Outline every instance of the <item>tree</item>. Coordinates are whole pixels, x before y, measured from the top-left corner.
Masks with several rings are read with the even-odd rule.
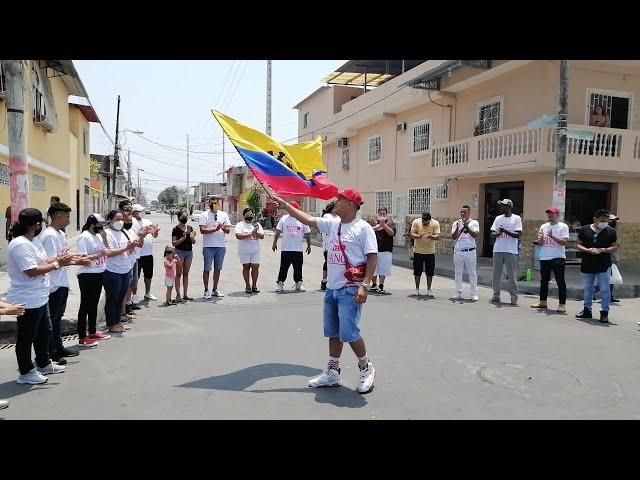
[[[258,184],[254,184],[251,188],[246,200],[247,206],[257,215],[260,213],[262,205],[261,198],[261,188]]]
[[[158,195],[158,199],[160,203],[164,204],[166,206],[170,206],[175,205],[178,199],[180,193],[180,189],[174,185],[170,187],[166,188]]]

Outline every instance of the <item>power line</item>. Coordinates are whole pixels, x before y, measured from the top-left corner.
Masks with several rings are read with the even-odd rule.
[[[220,110],[222,110],[229,107],[230,106],[238,87],[242,80],[244,73],[249,62],[250,61],[245,61],[245,63],[242,72],[239,77],[234,89],[230,96],[228,98],[228,102],[226,102]]]

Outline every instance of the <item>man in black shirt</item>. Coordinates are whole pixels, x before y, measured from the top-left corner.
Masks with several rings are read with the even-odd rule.
[[[384,286],[385,278],[391,274],[393,243],[393,238],[396,233],[396,227],[389,215],[386,207],[380,207],[376,219],[373,223],[373,228],[375,232],[378,246],[378,261],[374,275],[372,279],[372,286],[370,291],[385,294]],[[379,275],[379,288],[376,284]]]
[[[590,225],[582,227],[578,235],[577,247],[582,253],[581,269],[584,286],[584,306],[583,311],[576,315],[576,318],[592,318],[592,310],[594,283],[599,285],[601,296],[601,311],[600,322],[608,324],[608,315],[610,300],[610,291],[609,287],[610,277],[609,269],[611,265],[611,254],[617,250],[617,235],[615,230],[608,225],[610,212],[606,210],[599,210],[594,213],[594,222]]]

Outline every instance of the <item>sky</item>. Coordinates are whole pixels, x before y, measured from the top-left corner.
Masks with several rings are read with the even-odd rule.
[[[243,60],[153,61],[148,60],[134,61],[76,60],[74,63],[99,118],[113,140],[115,136],[117,96],[121,95],[120,114],[120,143],[126,160],[128,148],[131,152],[132,180],[137,183],[137,167],[143,170],[140,174],[142,189],[148,193],[147,200],[153,200],[166,186],[175,185],[185,188],[187,184],[186,152],[161,147],[124,129],[144,131],[142,136],[152,141],[186,150],[186,138],[189,133],[190,147],[189,182],[191,187],[201,181],[222,181],[222,132],[209,111],[214,108],[248,125],[264,131],[266,124],[266,61]],[[323,84],[321,80],[343,64],[347,60],[273,60],[272,65],[272,136],[279,141],[294,141],[297,134],[297,111],[291,108]],[[90,153],[112,154],[114,148],[98,124],[91,127]],[[226,138],[226,166],[243,163]]]

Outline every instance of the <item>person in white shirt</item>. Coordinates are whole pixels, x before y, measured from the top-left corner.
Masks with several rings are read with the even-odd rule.
[[[502,207],[504,214],[497,216],[494,221],[491,228],[491,234],[495,241],[493,249],[493,295],[490,301],[492,303],[500,303],[500,296],[502,284],[502,274],[505,267],[508,277],[508,290],[510,294],[512,305],[517,305],[518,295],[516,280],[516,273],[518,261],[518,242],[523,230],[521,217],[512,213],[513,203],[511,199],[504,199],[497,202],[499,208]]]
[[[321,283],[321,290],[326,292],[327,278],[327,245],[328,235],[322,233],[323,245],[323,254],[324,258],[323,271],[323,275]],[[339,218],[332,212],[335,206],[335,202],[333,201],[327,204],[322,212],[322,218]]]
[[[357,218],[357,213],[363,203],[360,193],[353,189],[347,188],[338,194],[334,212],[339,218],[334,219],[313,217],[299,210],[278,197],[272,198],[293,217],[309,227],[316,227],[320,233],[328,234],[328,270],[327,287],[323,303],[324,334],[329,340],[329,358],[327,369],[320,375],[310,380],[308,386],[312,388],[341,385],[340,368],[340,358],[344,342],[348,342],[358,359],[359,375],[358,391],[363,394],[372,390],[376,371],[367,354],[365,342],[361,335],[359,327],[363,305],[366,301],[377,261],[377,241],[372,226],[365,221]]]
[[[68,298],[70,284],[68,274],[68,267],[63,267],[50,274],[50,292],[48,304],[52,329],[50,340],[50,355],[51,359],[61,365],[66,365],[66,360],[62,357],[74,357],[79,355],[78,351],[64,347],[61,336],[61,320],[65,312]],[[67,238],[64,228],[70,224],[70,216],[71,208],[62,203],[57,203],[49,208],[48,212],[51,224],[40,234],[39,239],[49,257],[55,257],[69,250]],[[89,260],[83,260],[84,265],[90,264]]]
[[[217,289],[226,251],[226,235],[230,234],[231,223],[226,212],[219,210],[218,198],[209,198],[209,210],[201,214],[199,224],[200,232],[203,236],[203,246],[204,268],[203,275],[204,293],[203,298],[209,299],[213,296],[218,297],[224,297],[224,294]],[[211,293],[209,287],[210,272],[213,266],[214,271],[213,276],[213,288]]]
[[[303,248],[302,246],[303,238],[307,240],[307,246],[306,253],[311,254],[311,247],[310,228],[295,218],[289,215],[284,215],[279,221],[277,225],[272,247],[274,253],[277,249],[277,242],[282,234],[282,238],[280,266],[277,281],[277,291],[282,293],[288,273],[289,267],[293,264],[293,274],[295,285],[295,290],[304,292],[302,269],[303,269]],[[292,200],[291,205],[298,210],[300,206],[298,202]]]
[[[245,292],[249,294],[254,293],[259,293],[257,286],[257,282],[259,274],[260,254],[260,249],[259,240],[264,238],[264,232],[262,226],[258,223],[254,222],[254,212],[249,208],[245,208],[243,211],[244,220],[236,224],[235,231],[235,235],[238,240],[238,255],[243,268],[243,276],[246,285]]]
[[[49,355],[49,344],[51,329],[48,305],[50,289],[50,273],[71,264],[77,258],[66,252],[49,258],[38,237],[42,230],[43,217],[39,209],[27,208],[19,212],[18,222],[12,226],[13,238],[7,249],[7,270],[10,282],[7,294],[7,303],[24,307],[24,313],[17,318],[17,336],[15,350],[20,374],[16,383],[25,384],[39,384],[46,383],[48,379],[44,375],[64,372],[65,367],[53,362]],[[31,359],[31,346],[35,348],[37,369]]]
[[[538,243],[541,247],[540,252],[540,265],[541,277],[539,301],[530,306],[533,308],[547,308],[548,286],[552,270],[558,287],[559,297],[559,305],[556,311],[562,313],[566,312],[566,298],[565,265],[566,259],[565,246],[570,237],[568,225],[559,221],[560,210],[556,207],[549,207],[545,212],[548,218],[548,222],[542,225],[538,232]]]
[[[455,241],[454,250],[454,257],[455,279],[456,293],[453,298],[458,300],[463,298],[463,273],[465,268],[469,277],[470,286],[471,290],[470,294],[473,301],[478,301],[477,288],[477,262],[476,239],[479,233],[479,223],[475,220],[471,219],[470,215],[471,211],[469,205],[463,205],[460,212],[461,218],[452,224],[452,237]]]
[[[153,279],[153,268],[154,264],[153,255],[153,242],[158,236],[160,230],[157,225],[153,225],[150,220],[141,217],[141,212],[144,212],[145,208],[139,204],[134,204],[132,208],[134,218],[133,223],[137,222],[138,230],[148,226],[149,232],[144,238],[143,244],[140,248],[139,257],[137,260],[138,264],[138,276],[143,272],[145,287],[145,293],[144,298],[148,300],[157,300],[158,298],[150,292],[152,277]]]

